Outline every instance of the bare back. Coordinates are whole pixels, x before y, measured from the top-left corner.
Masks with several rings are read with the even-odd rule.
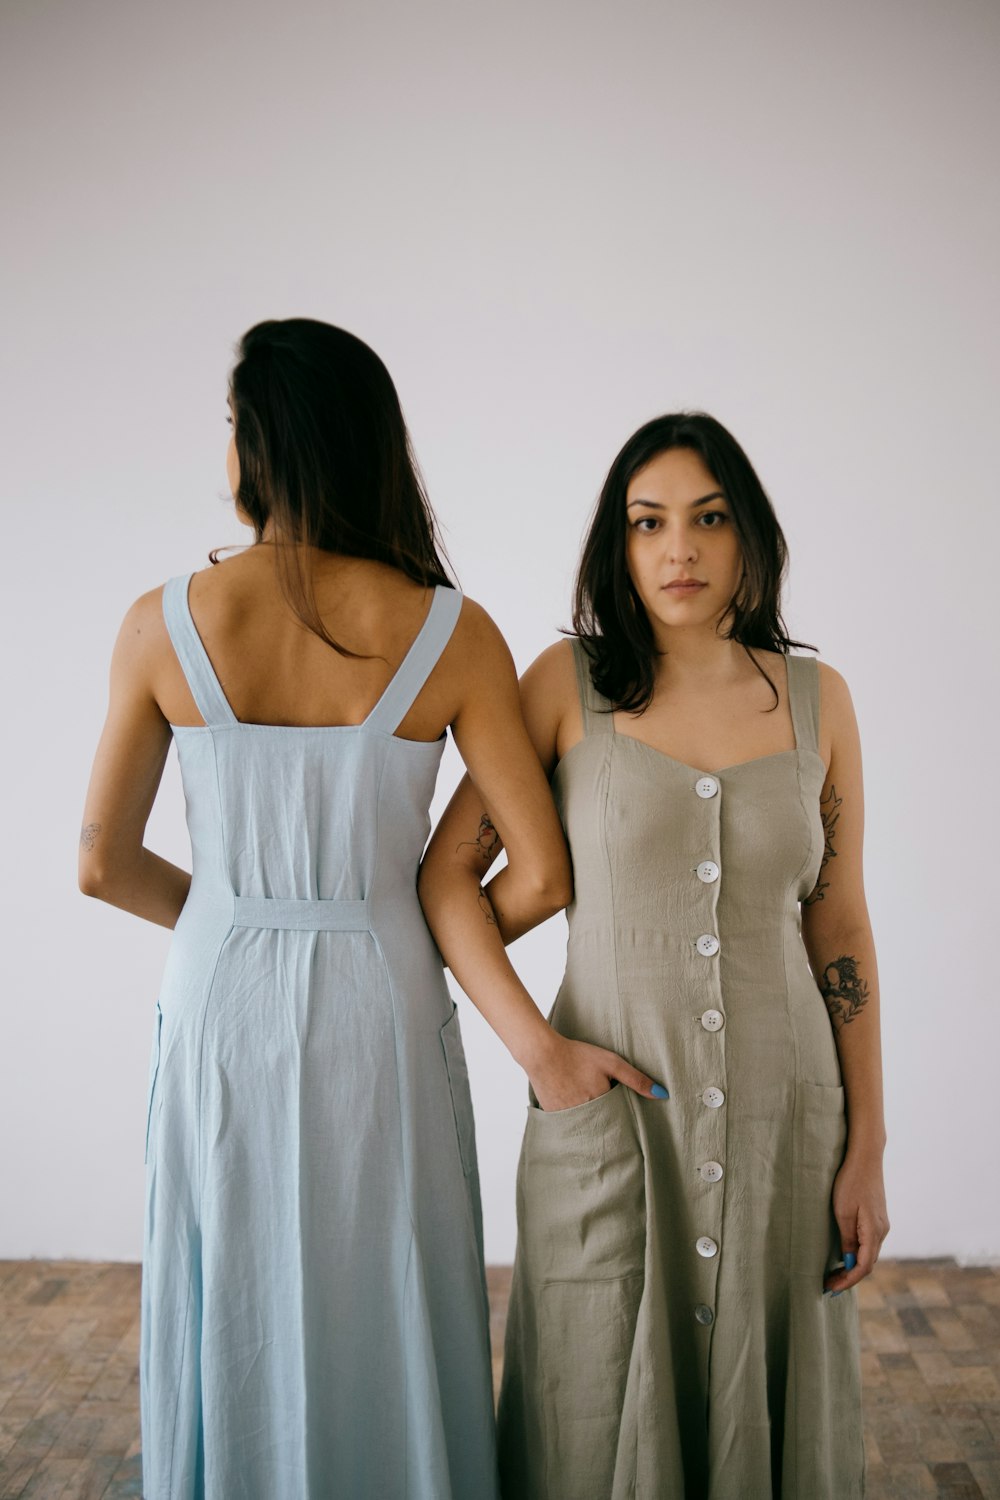
[[[316,601],[326,630],[357,657],[341,656],[297,618],[280,589],[274,547],[265,543],[192,576],[189,601],[196,627],[235,715],[240,722],[291,727],[357,725],[364,720],[398,668],[427,615],[434,592],[383,563],[312,553]],[[455,713],[461,695],[461,647],[450,649],[398,729],[401,738],[430,741],[439,738]],[[157,633],[155,619],[149,659],[154,695],[163,715],[173,726],[193,726],[203,722],[163,626]]]

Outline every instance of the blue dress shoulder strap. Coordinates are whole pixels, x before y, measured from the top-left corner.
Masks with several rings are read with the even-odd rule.
[[[198,710],[207,727],[233,726],[239,722],[228,703],[192,618],[188,597],[191,574],[171,578],[163,588],[163,613],[167,631]]]
[[[457,589],[438,584],[428,613],[421,628],[398,669],[379,700],[365,721],[365,727],[392,735],[413,704],[451,638],[461,610],[463,596]]]

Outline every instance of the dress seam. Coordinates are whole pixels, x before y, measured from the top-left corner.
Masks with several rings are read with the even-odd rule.
[[[404,1186],[407,1218],[412,1238],[417,1236],[412,1210],[412,1187],[409,1170],[403,1118],[403,1093],[399,1048],[399,1007],[392,972],[376,929],[377,913],[372,906],[372,920],[369,930],[381,962],[389,995],[393,1023],[392,1028],[396,1089],[400,1103],[399,1114],[399,1132],[400,1164]],[[383,758],[379,773],[375,795],[375,855],[372,868],[371,888],[374,892],[379,865],[381,838],[381,795],[387,760]],[[369,900],[374,899],[369,892]]]
[[[178,1380],[174,1411],[171,1428],[170,1457],[167,1479],[167,1495],[170,1496],[173,1492],[172,1480],[176,1453],[176,1432],[183,1384],[183,1380]],[[183,1361],[188,1355],[188,1341],[187,1337],[191,1308],[192,1288],[189,1281],[188,1294],[185,1304],[185,1313],[181,1344],[182,1350],[182,1371]],[[199,1253],[200,1251],[200,1227],[199,1229]]]
[[[617,1024],[616,1029],[616,1051],[623,1056],[624,1038],[624,1024],[622,1005],[616,912],[615,885],[607,831],[607,811],[610,794],[611,766],[614,737],[608,736],[608,744],[604,759],[604,785],[601,809],[601,837],[607,872],[609,899],[611,910],[611,942],[614,976]]]
[[[196,1126],[197,1176],[197,1225],[200,1236],[202,1211],[203,1169],[202,1139],[203,1135],[203,1100],[205,1083],[204,1064],[204,1052],[208,1010],[210,1006],[223,951],[235,928],[235,894],[232,889],[226,848],[221,786],[215,740],[213,735],[212,741],[223,859],[223,870],[234,906],[229,927],[220,941],[203,1004],[198,1049],[198,1072]]]

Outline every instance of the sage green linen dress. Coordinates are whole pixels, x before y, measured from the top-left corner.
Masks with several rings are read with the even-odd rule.
[[[519,1238],[510,1303],[499,1419],[503,1494],[510,1500],[853,1500],[865,1491],[855,1293],[823,1296],[823,1275],[842,1260],[830,1194],[846,1141],[844,1097],[833,1031],[800,937],[800,903],[815,887],[824,846],[819,800],[826,772],[818,752],[819,676],[813,659],[787,657],[789,696],[797,748],[706,774],[615,731],[608,703],[593,690],[583,649],[574,642],[586,737],[558,764],[553,785],[573,859],[575,883],[565,977],[551,1015],[557,1031],[616,1050],[670,1089],[669,1101],[645,1100],[621,1086],[577,1108],[548,1113],[530,1105],[518,1175]]]

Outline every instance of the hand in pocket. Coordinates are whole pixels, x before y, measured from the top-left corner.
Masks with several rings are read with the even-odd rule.
[[[543,1061],[530,1071],[529,1080],[542,1111],[555,1111],[573,1108],[607,1093],[616,1083],[623,1084],[647,1099],[660,1099],[668,1097],[665,1089],[614,1052],[591,1044],[568,1039],[553,1033],[552,1045]]]

